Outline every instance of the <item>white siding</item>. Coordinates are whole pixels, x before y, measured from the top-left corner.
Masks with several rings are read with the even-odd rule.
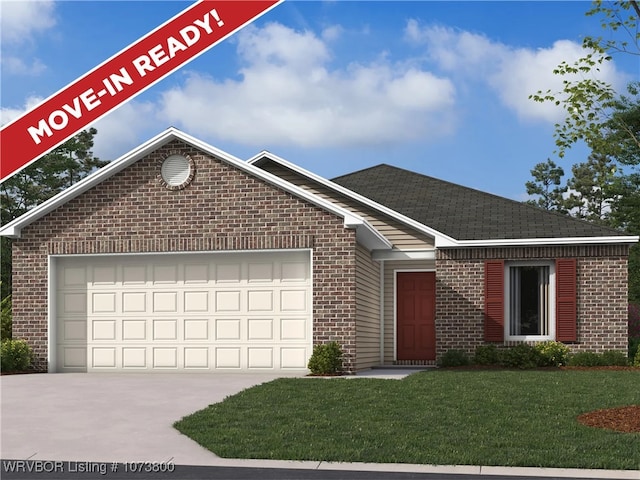
[[[369,368],[380,364],[380,305],[379,282],[379,264],[371,259],[370,253],[363,247],[358,244],[356,252],[356,369]]]

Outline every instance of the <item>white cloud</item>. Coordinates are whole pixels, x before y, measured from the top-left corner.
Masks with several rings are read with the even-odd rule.
[[[391,64],[384,60],[368,65],[354,63],[343,69],[330,69],[331,52],[323,39],[308,31],[300,32],[273,22],[263,28],[250,27],[239,33],[238,52],[244,66],[240,71],[241,79],[220,81],[204,74],[189,71],[184,85],[164,92],[162,100],[162,115],[169,122],[180,126],[197,135],[206,135],[251,145],[352,146],[392,143],[418,139],[427,139],[450,132],[453,121],[451,112],[455,96],[454,86],[449,80],[421,70]]]
[[[4,125],[16,119],[42,102],[45,98],[33,96],[26,99],[24,106],[20,107],[6,107],[0,108],[0,125]]]
[[[37,76],[44,72],[48,68],[38,59],[32,59],[30,63],[26,63],[23,59],[11,56],[3,56],[0,59],[1,63],[8,73],[16,75],[22,75]]]
[[[161,123],[157,120],[155,107],[152,103],[131,101],[123,105],[116,110],[111,112],[90,126],[97,128],[98,133],[94,138],[93,153],[102,160],[112,160],[125,153],[139,144],[144,131],[152,130],[154,135],[169,126]]]
[[[0,23],[1,37],[3,42],[14,43],[21,43],[30,40],[34,33],[48,29],[54,26],[56,22],[55,15],[55,5],[54,1],[48,0],[37,1],[33,0],[2,0],[0,3]]]
[[[445,71],[450,73],[460,79],[470,79],[483,81],[494,90],[504,105],[515,111],[520,118],[557,122],[563,118],[563,109],[548,102],[539,103],[529,99],[529,95],[542,91],[558,92],[562,90],[564,79],[571,80],[570,76],[555,75],[553,71],[563,60],[571,64],[585,54],[580,44],[567,40],[558,40],[551,47],[534,50],[530,48],[518,48],[493,41],[484,35],[440,26],[428,26],[421,28],[417,21],[409,20],[405,29],[405,39],[414,44],[424,45],[429,58]],[[612,62],[604,62],[600,67],[600,71],[593,74],[597,78],[618,87],[626,81],[623,74],[617,70]]]

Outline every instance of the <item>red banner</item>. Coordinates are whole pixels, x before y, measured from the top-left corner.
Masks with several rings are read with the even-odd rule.
[[[0,181],[3,181],[126,101],[131,99],[188,62],[223,40],[284,0],[218,1],[206,0],[197,2],[109,59],[0,130]]]

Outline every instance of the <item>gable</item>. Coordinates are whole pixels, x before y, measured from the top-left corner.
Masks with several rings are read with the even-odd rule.
[[[171,128],[159,135],[0,229],[0,235],[19,239],[23,230],[39,222],[41,218],[56,212],[59,223],[47,222],[54,233],[71,227],[65,216],[74,222],[97,221],[105,222],[102,230],[113,232],[115,218],[123,228],[137,229],[140,224],[155,224],[163,219],[181,231],[196,235],[200,228],[213,222],[226,220],[214,206],[216,200],[229,202],[228,230],[233,223],[233,212],[242,213],[250,212],[255,223],[254,230],[268,231],[282,228],[282,221],[287,215],[284,199],[288,202],[299,202],[342,220],[343,228],[354,229],[359,242],[369,249],[387,249],[392,245],[362,218],[342,208],[282,180],[175,129]],[[189,155],[195,162],[195,179],[186,189],[165,188],[159,175],[162,161],[168,156],[177,153]],[[235,189],[237,195],[229,196],[229,188]]]

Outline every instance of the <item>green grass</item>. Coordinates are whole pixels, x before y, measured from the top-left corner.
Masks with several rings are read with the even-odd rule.
[[[180,420],[174,427],[221,457],[362,462],[391,462],[429,464],[450,464],[625,469],[640,469],[640,433],[620,433],[583,426],[575,419],[579,414],[597,409],[640,404],[640,371],[447,371],[441,370],[414,374],[403,380],[316,378],[281,379],[251,388]]]

